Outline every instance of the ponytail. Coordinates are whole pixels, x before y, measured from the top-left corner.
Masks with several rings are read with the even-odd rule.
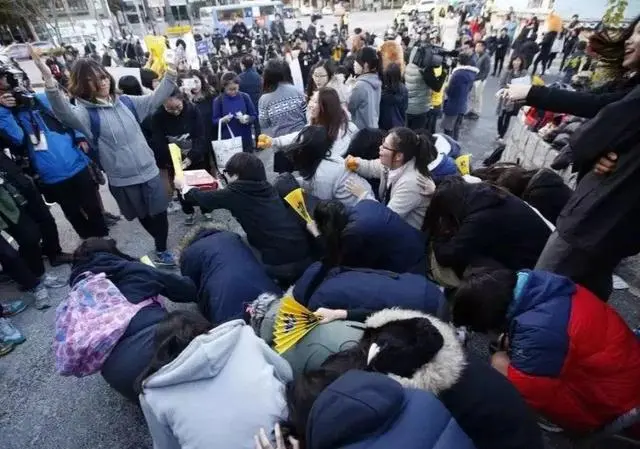
[[[332,200],[319,202],[314,211],[314,218],[325,244],[325,252],[321,262],[321,267],[308,286],[305,296],[305,304],[307,304],[315,291],[326,277],[330,270],[340,265],[342,260],[342,250],[341,252],[344,231],[348,223],[348,215],[344,205],[338,201]]]
[[[422,175],[429,177],[431,176],[427,165],[437,157],[437,150],[432,136],[428,134],[417,134],[411,129],[404,127],[399,127],[391,130],[389,134],[392,134],[396,144],[397,151],[404,155],[404,164],[414,159],[416,168]]]

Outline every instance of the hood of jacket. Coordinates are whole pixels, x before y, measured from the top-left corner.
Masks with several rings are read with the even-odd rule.
[[[228,229],[223,229],[217,225],[206,223],[192,228],[185,234],[178,245],[176,257],[179,259],[180,257],[189,246],[195,242],[210,235],[223,231]]]
[[[452,71],[451,75],[457,73],[460,75],[464,75],[469,78],[475,80],[476,75],[479,73],[479,69],[476,66],[459,65]]]
[[[149,377],[144,383],[144,391],[157,389],[214,378],[223,370],[231,357],[238,351],[242,352],[245,347],[243,340],[247,343],[251,340],[255,340],[252,346],[259,346],[264,343],[256,336],[252,329],[241,320],[233,320],[216,327],[207,333],[196,337],[180,354],[177,358]],[[282,371],[275,376],[291,380],[291,371],[286,369],[286,365],[281,365]]]
[[[420,389],[437,395],[455,385],[461,377],[466,366],[466,356],[453,328],[449,325],[431,315],[416,311],[394,308],[379,311],[368,318],[365,323],[367,329],[382,327],[388,323],[417,318],[426,319],[436,328],[443,338],[443,345],[431,361],[416,370],[411,378],[403,377],[390,373],[389,376],[405,387]]]
[[[504,202],[504,198],[500,195],[501,193],[506,194],[496,188],[485,183],[475,183],[477,184],[466,183],[465,199],[464,200],[466,213],[469,214],[477,212],[481,210],[487,209],[498,206]]]
[[[400,384],[381,374],[358,371],[349,371],[327,387],[315,401],[311,410],[306,431],[308,449],[338,449],[344,447],[355,449],[387,449],[392,448],[415,449],[427,449],[439,447],[454,447],[458,449],[474,447],[467,436],[460,429],[444,406],[432,395],[419,391],[403,388]],[[425,420],[429,421],[429,426],[425,426]]]
[[[552,188],[561,187],[565,186],[564,180],[557,173],[552,170],[546,168],[542,168],[533,176],[527,185],[524,192],[522,196],[524,197],[533,191],[540,189]]]
[[[269,182],[265,181],[237,180],[228,184],[226,188],[236,192],[242,193],[256,197],[262,197],[267,198],[272,196],[274,191],[272,186]]]
[[[547,272],[526,270],[520,270],[518,274],[516,286],[514,289],[514,298],[507,311],[507,318],[509,322],[516,317],[532,309],[538,308],[540,305],[558,298],[571,298],[577,289],[575,283],[568,278]]]
[[[375,92],[381,92],[382,83],[378,74],[376,73],[367,73],[359,76],[357,79],[357,83],[363,83],[367,86],[370,91]]]

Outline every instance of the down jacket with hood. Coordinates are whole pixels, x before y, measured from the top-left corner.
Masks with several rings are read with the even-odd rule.
[[[377,73],[366,73],[358,77],[349,99],[348,108],[354,123],[358,129],[371,128],[378,128],[381,96],[381,90],[382,83]]]
[[[387,374],[408,389],[415,388],[436,395],[478,449],[544,449],[542,436],[534,414],[517,391],[504,376],[479,357],[465,352],[452,326],[436,318],[417,311],[392,309],[380,311],[366,319],[366,327],[361,344],[365,353],[369,353],[368,369]],[[427,320],[432,326],[432,333],[421,332],[417,329],[408,335],[409,341],[402,334],[403,328],[413,331],[417,320]],[[381,350],[372,357],[371,349],[374,342]],[[431,354],[430,359],[417,354]]]
[[[292,380],[292,372],[287,362],[279,356],[241,320],[233,320],[217,327],[191,341],[178,357],[144,380],[140,403],[156,449],[209,449],[213,447],[241,449],[255,449],[254,436],[260,428],[273,429],[276,423],[286,418],[286,403],[284,393],[286,383]]]
[[[196,302],[196,287],[190,279],[153,268],[140,262],[128,259],[106,252],[93,253],[89,260],[74,265],[68,283],[73,287],[83,272],[105,273],[107,277],[121,292],[130,303],[137,304],[149,298],[161,295],[175,302]],[[157,325],[168,316],[168,311],[159,303],[155,302],[138,311],[129,324],[125,332],[116,345],[102,367],[101,373],[106,382],[118,392],[133,401],[137,401],[137,395],[134,391],[134,384],[139,376],[149,364],[154,355],[155,345],[155,333]]]
[[[485,183],[470,184],[465,182],[465,195],[462,215],[456,218],[459,223],[457,231],[451,236],[432,236],[432,246],[438,264],[454,269],[460,277],[468,266],[488,263],[496,263],[504,267],[515,270],[534,267],[551,233],[551,229],[545,222],[530,206],[515,196],[502,191]]]
[[[519,272],[513,299],[507,313],[509,324],[509,353],[511,360],[508,370],[508,377],[531,407],[563,428],[578,432],[584,432],[598,429],[640,405],[640,341],[617,312],[586,289],[567,278],[547,272],[523,270]]]
[[[185,200],[193,204],[197,204],[210,210],[219,209],[228,209],[241,225],[246,234],[249,244],[259,251],[264,264],[273,267],[296,263],[303,261],[308,257],[309,249],[306,230],[300,228],[295,217],[282,200],[273,186],[266,181],[237,180],[230,183],[223,189],[212,191],[201,191],[197,189],[191,189],[184,196]]]
[[[99,161],[109,181],[110,186],[121,187],[145,183],[159,175],[159,170],[153,153],[132,111],[116,96],[113,102],[92,103],[81,99],[76,99],[77,105],[72,105],[54,80],[46,86],[46,95],[57,118],[65,125],[80,132],[93,142],[89,109],[97,109],[100,117],[100,133],[97,151]],[[176,87],[175,81],[177,74],[167,71],[161,83],[152,94],[143,96],[127,96],[135,108],[138,120],[141,122],[154,113],[173,92]]]
[[[346,310],[361,309],[376,311],[392,307],[398,307],[407,309],[418,310],[435,315],[442,315],[446,311],[446,306],[443,293],[437,285],[428,280],[425,276],[407,273],[403,274],[394,273],[389,271],[365,269],[354,269],[346,267],[338,267],[330,269],[321,279],[320,284],[312,291],[313,286],[317,280],[316,276],[321,276],[322,264],[318,262],[309,267],[295,285],[292,292],[295,299],[311,310],[316,310],[321,307],[333,309],[342,309]]]
[[[312,406],[306,430],[306,448],[311,449],[386,449],[394,448],[413,449],[475,449],[474,445],[440,401],[434,395],[415,389],[405,389],[397,382],[380,374],[353,370],[343,375],[323,390]]]
[[[426,83],[419,67],[411,61],[406,67],[405,72],[405,82],[408,93],[408,103],[407,114],[415,115],[424,114],[429,110],[431,102],[431,90]],[[419,45],[413,48],[409,61],[413,60],[415,53],[419,51]]]
[[[184,238],[184,248],[180,255],[180,268],[183,275],[191,279],[198,289],[198,305],[203,314],[215,325],[233,319],[242,318],[247,304],[251,303],[258,295],[264,292],[281,293],[281,290],[267,274],[264,267],[257,259],[249,247],[243,242],[238,234],[209,228],[200,228],[195,230]]]
[[[425,242],[423,234],[411,226],[392,210],[374,200],[362,200],[349,210],[349,221],[342,235],[342,264],[349,267],[371,268],[399,273],[411,272],[419,274],[425,274]]]
[[[445,92],[446,96],[443,111],[446,116],[456,116],[467,112],[469,94],[473,87],[476,77],[479,72],[478,68],[471,66],[461,66],[456,67],[452,72],[448,85]]]

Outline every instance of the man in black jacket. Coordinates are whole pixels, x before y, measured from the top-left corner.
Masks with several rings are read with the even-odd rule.
[[[310,44],[317,36],[316,37],[317,30],[316,25],[319,19],[320,18],[316,15],[312,15],[311,20],[311,22],[307,30],[307,40]]]
[[[547,32],[544,36],[542,41],[540,45],[540,51],[535,61],[532,74],[536,75],[538,64],[542,62],[542,66],[541,75],[544,76],[548,63],[550,57],[551,49],[556,38],[558,32]]]
[[[275,14],[275,20],[271,24],[270,29],[272,37],[275,41],[281,42],[285,41],[286,37],[286,33],[284,23],[280,14]]]
[[[494,62],[493,77],[498,76],[502,73],[505,58],[510,46],[510,40],[506,28],[502,28],[500,32],[500,36],[498,37],[497,42],[494,58]]]

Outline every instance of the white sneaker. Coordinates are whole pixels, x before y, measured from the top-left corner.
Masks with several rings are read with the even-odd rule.
[[[5,343],[9,343],[15,345],[22,343],[26,340],[24,336],[12,323],[8,318],[0,318],[0,340]]]
[[[43,283],[45,287],[50,288],[61,288],[67,285],[68,284],[64,281],[55,276],[50,275],[46,274],[41,278],[41,282]]]
[[[35,308],[39,310],[43,310],[50,307],[50,298],[46,287],[43,280],[38,286],[33,289],[33,294],[35,298]]]

